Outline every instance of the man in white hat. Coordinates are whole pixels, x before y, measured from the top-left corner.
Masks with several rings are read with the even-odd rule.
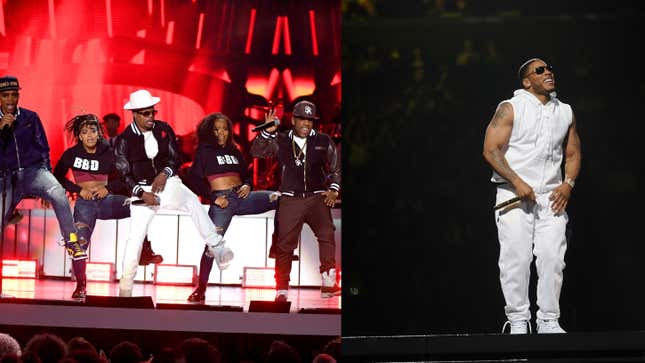
[[[143,240],[146,234],[149,223],[159,208],[181,210],[189,213],[200,235],[204,239],[220,270],[227,268],[234,256],[233,252],[226,246],[220,235],[216,233],[216,228],[195,194],[183,184],[177,174],[179,166],[179,154],[174,130],[165,122],[154,119],[157,112],[154,107],[161,99],[153,96],[146,90],[139,90],[131,93],[129,102],[124,105],[124,109],[132,111],[133,121],[118,137],[115,144],[115,157],[116,167],[123,176],[135,200],[131,206],[131,222],[129,235],[126,243],[123,264],[123,270],[120,282],[119,296],[131,296]]]

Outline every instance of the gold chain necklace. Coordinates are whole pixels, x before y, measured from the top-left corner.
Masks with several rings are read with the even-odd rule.
[[[302,157],[307,144],[307,139],[305,139],[305,141],[299,153],[296,153],[296,149],[295,136],[293,136],[292,139],[292,148],[293,154],[295,161],[296,166],[301,167],[304,162],[304,158],[301,160],[300,158]]]

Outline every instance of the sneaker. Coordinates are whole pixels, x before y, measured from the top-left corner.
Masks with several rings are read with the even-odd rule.
[[[510,334],[514,335],[515,334],[527,334],[531,331],[531,327],[528,321],[526,320],[519,320],[515,321],[506,321],[506,322],[503,326],[502,331],[502,335],[506,329],[506,325],[510,325]]]
[[[74,290],[72,295],[72,299],[85,299],[86,295],[86,288],[85,284],[77,283],[75,290]]]
[[[277,290],[276,292],[276,296],[274,300],[276,302],[287,302],[288,300],[288,290]]]
[[[322,278],[321,295],[322,298],[329,298],[335,296],[341,295],[341,289],[338,285],[336,278],[336,271],[333,267],[327,271],[321,273]]]
[[[207,255],[214,258],[220,270],[227,269],[234,257],[233,251],[229,248],[225,246],[224,240],[222,240],[216,245],[207,245]]]
[[[88,255],[82,245],[87,246],[87,242],[83,239],[79,241],[75,233],[70,233],[70,240],[65,242],[65,246],[70,256],[73,260],[77,260],[88,259]]]
[[[559,325],[558,319],[552,319],[546,320],[538,319],[536,320],[537,326],[537,333],[540,334],[565,333],[567,332]]]
[[[204,303],[205,301],[205,288],[197,287],[192,294],[188,297],[187,301],[193,303]]]
[[[146,236],[143,242],[142,250],[139,261],[139,266],[145,266],[149,264],[159,264],[163,262],[163,258],[161,255],[155,254],[151,247],[151,243]]]

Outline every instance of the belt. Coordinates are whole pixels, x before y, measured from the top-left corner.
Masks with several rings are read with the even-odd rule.
[[[289,196],[299,198],[306,198],[322,194],[322,192],[316,192],[308,191],[306,192],[282,192],[283,196]]]
[[[239,191],[244,184],[236,186],[235,186],[231,188],[222,190],[214,190],[210,192],[214,194],[217,193],[221,194],[230,193],[235,193]]]
[[[220,193],[233,192],[237,192],[245,184],[240,184],[242,185],[238,185],[231,188],[219,190],[213,190],[213,193]]]

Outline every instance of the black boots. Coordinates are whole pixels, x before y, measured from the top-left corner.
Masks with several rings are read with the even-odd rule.
[[[163,262],[163,256],[155,254],[151,247],[151,244],[146,235],[143,242],[142,249],[139,262],[139,265],[144,266],[150,264],[158,264]]]
[[[86,295],[86,278],[84,277],[80,279],[77,279],[77,282],[75,290],[74,290],[72,295],[72,299],[85,299]]]
[[[193,293],[189,296],[187,300],[192,303],[201,303],[205,302],[205,294],[206,288],[201,286],[198,286]]]

